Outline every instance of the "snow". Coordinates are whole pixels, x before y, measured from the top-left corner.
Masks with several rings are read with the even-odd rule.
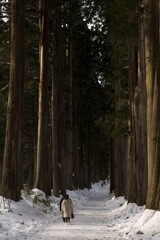
[[[62,222],[61,213],[59,210],[59,203],[60,199],[53,196],[46,198],[44,193],[38,189],[28,190],[22,190],[22,200],[18,202],[4,200],[7,208],[4,208],[4,201],[2,197],[0,197],[0,240],[21,240],[25,239],[30,240],[77,240],[121,240],[126,239],[133,240],[152,240],[150,239],[159,240],[160,238],[160,212],[146,209],[145,206],[138,206],[135,204],[128,203],[123,197],[115,198],[113,194],[109,194],[109,182],[104,185],[100,183],[93,184],[91,190],[86,189],[74,191],[67,191],[74,204],[74,210],[75,218],[67,225]],[[11,211],[8,210],[8,203],[10,206]]]

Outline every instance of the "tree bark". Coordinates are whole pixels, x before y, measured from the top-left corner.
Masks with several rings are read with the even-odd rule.
[[[128,156],[127,153],[128,153],[127,148],[128,147],[127,144],[128,144],[127,139],[126,137],[120,137],[115,140],[115,148],[114,161],[115,159],[114,168],[114,172],[115,194],[116,197],[120,196],[125,195],[126,189],[126,160]]]
[[[11,55],[10,74],[9,91],[7,111],[7,118],[6,129],[5,144],[3,164],[2,190],[2,195],[7,198],[9,198],[16,201],[20,199],[21,193],[22,184],[21,177],[22,149],[22,137],[23,115],[23,106],[24,84],[24,18],[25,20],[24,13],[25,1],[17,0],[13,0],[11,7],[12,16],[11,21]]]
[[[40,72],[39,91],[39,95],[38,118],[38,132],[37,155],[36,176],[35,183],[35,187],[40,189],[44,191],[45,193],[49,195],[50,193],[51,187],[48,180],[50,179],[51,169],[49,169],[48,148],[48,107],[49,109],[48,102],[48,1],[46,0],[39,0],[40,18],[40,40],[39,44],[40,60]]]
[[[67,189],[72,190],[73,188],[73,144],[73,95],[73,43],[72,26],[72,22],[70,26],[69,24],[69,36],[66,41],[66,84],[65,111],[65,155],[66,167],[65,171],[66,175],[65,177],[66,181],[66,185]],[[71,13],[72,11],[72,4],[70,1],[70,5],[69,7]]]
[[[65,62],[65,50],[63,49],[62,28],[61,10],[62,2],[57,0],[55,3],[55,14],[54,37],[54,79],[53,88],[54,86],[53,93],[53,124],[52,128],[53,140],[52,150],[53,152],[52,156],[53,168],[53,189],[55,196],[58,196],[60,192],[65,193],[66,192],[65,165],[66,165],[65,158],[65,99],[64,101],[65,95],[65,66],[64,68]]]
[[[159,123],[160,115],[159,107],[160,105],[160,86],[159,82],[160,74],[159,66],[160,58],[157,50],[160,46],[160,37],[159,33],[160,23],[160,4],[159,0],[154,1],[148,0],[144,0],[145,18],[145,47],[146,57],[145,55],[146,63],[146,77],[147,99],[147,126],[148,160],[148,187],[147,202],[146,207],[150,209],[160,210],[160,150],[160,139],[159,141],[160,131]]]
[[[135,202],[139,205],[146,205],[147,185],[147,132],[146,109],[146,100],[145,67],[145,57],[144,24],[144,16],[142,7],[140,2],[137,9],[138,14],[137,21],[138,27],[138,31],[134,31],[134,33],[129,40],[129,57],[129,90],[130,120],[130,138],[129,143],[130,151],[129,160],[127,164],[127,171],[129,177],[127,183],[127,198],[129,202]]]

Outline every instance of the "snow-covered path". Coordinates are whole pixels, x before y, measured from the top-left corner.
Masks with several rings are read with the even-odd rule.
[[[61,213],[59,210],[59,203],[60,199],[53,196],[50,199],[50,206],[43,204],[45,203],[44,194],[40,191],[35,189],[30,194],[23,192],[22,193],[23,200],[18,202],[11,202],[11,212],[9,212],[3,208],[2,199],[0,196],[0,240],[81,240],[160,240],[160,212],[151,210],[145,210],[145,206],[140,207],[135,204],[127,204],[127,201],[122,197],[116,198],[112,195],[109,194],[109,183],[108,183],[102,187],[100,182],[92,185],[92,189],[87,189],[75,191],[68,191],[74,205],[74,211],[75,217],[70,224],[66,225],[62,222]]]
[[[75,208],[75,219],[71,223],[67,225],[63,223],[61,219],[55,219],[55,222],[51,223],[44,231],[38,234],[37,239],[41,239],[48,240],[52,239],[59,240],[104,240],[111,239],[122,240],[123,238],[121,233],[116,233],[115,229],[111,229],[110,225],[107,226],[107,203],[111,198],[108,192],[108,188],[105,186],[98,192],[91,190],[89,195],[83,201],[83,202],[77,211]]]

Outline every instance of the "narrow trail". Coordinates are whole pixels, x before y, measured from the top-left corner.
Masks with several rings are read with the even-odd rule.
[[[56,222],[48,223],[48,227],[42,230],[42,232],[37,234],[37,239],[50,240],[107,240],[120,240],[124,239],[121,233],[115,229],[115,226],[108,225],[108,217],[107,208],[108,210],[107,203],[111,198],[108,192],[108,189],[104,186],[101,192],[96,192],[92,190],[90,192],[90,196],[86,199],[78,210],[75,209],[75,217],[70,224],[66,225],[62,222],[60,215],[58,220],[56,218]]]
[[[41,200],[39,203],[33,204],[34,195],[23,194],[23,198],[22,201],[16,202],[12,202],[11,207],[12,211],[8,213],[7,209],[0,208],[0,240],[78,240],[154,240],[160,240],[160,230],[159,226],[160,218],[160,212],[147,209],[143,206],[139,206],[134,203],[128,203],[123,196],[115,198],[114,195],[109,193],[109,182],[102,187],[100,182],[92,185],[90,190],[86,189],[74,191],[68,191],[69,194],[73,202],[75,218],[67,225],[64,224],[62,220],[61,213],[59,210],[59,203],[60,199],[53,196],[50,197],[50,206],[46,206]],[[39,195],[43,193],[38,190]]]

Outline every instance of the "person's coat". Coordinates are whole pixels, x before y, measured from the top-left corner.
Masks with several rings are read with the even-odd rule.
[[[65,196],[64,194],[62,198],[61,198],[59,206],[61,212],[61,209],[62,203],[65,198]]]
[[[67,217],[68,218],[69,217],[70,218],[73,211],[73,205],[71,199],[64,199],[62,202],[61,208],[62,212],[62,215],[65,219]]]

